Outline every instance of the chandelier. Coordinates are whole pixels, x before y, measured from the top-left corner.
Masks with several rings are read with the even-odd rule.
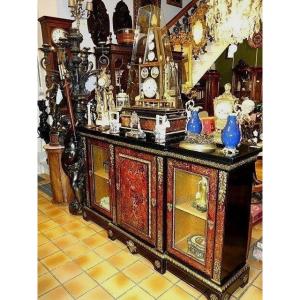
[[[209,8],[206,17],[207,26],[208,26],[210,34],[216,42],[220,42],[232,44],[242,43],[245,38],[252,37],[253,34],[259,32],[261,26],[262,10],[262,0],[209,0],[208,2]]]

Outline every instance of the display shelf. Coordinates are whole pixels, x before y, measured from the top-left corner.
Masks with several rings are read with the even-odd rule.
[[[175,205],[175,208],[190,214],[196,217],[200,218],[204,220],[207,220],[207,212],[201,212],[196,209],[197,208],[192,207],[192,205],[190,201],[186,201],[188,202],[185,202],[178,204]]]
[[[109,179],[108,173],[103,169],[99,169],[95,171],[94,172],[95,175],[103,178],[107,180]]]

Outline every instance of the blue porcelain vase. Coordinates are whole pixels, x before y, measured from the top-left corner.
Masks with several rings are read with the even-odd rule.
[[[222,132],[221,137],[223,143],[226,149],[235,149],[239,143],[241,138],[241,134],[238,122],[237,121],[237,116],[234,114],[230,114],[227,119],[227,123]]]
[[[195,111],[191,111],[191,116],[187,124],[187,131],[191,133],[198,134],[200,134],[202,130],[202,124],[197,110],[193,110]]]

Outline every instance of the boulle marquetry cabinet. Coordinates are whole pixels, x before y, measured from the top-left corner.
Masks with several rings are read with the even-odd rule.
[[[179,148],[177,143],[166,145],[158,145],[146,140],[138,140],[125,137],[123,133],[119,135],[112,135],[92,129],[80,128],[79,133],[85,144],[86,192],[83,210],[83,217],[105,227],[110,239],[118,239],[126,244],[132,254],[139,253],[151,261],[158,272],[163,273],[168,270],[200,291],[210,300],[221,299],[228,299],[237,288],[247,284],[249,275],[249,267],[246,262],[247,255],[248,228],[250,216],[252,177],[258,150],[244,146],[240,147],[239,154],[233,157],[225,157],[220,150],[210,153],[199,153]],[[197,201],[205,200],[205,207],[198,208]]]

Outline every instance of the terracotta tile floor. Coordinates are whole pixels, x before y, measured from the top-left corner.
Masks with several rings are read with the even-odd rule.
[[[132,255],[123,244],[118,241],[112,241],[108,239],[105,231],[99,226],[91,222],[86,222],[79,216],[70,215],[65,205],[55,205],[51,203],[51,198],[39,190],[38,195],[38,293],[39,299],[60,300],[78,299],[83,300],[110,300],[114,299],[127,300],[149,300],[153,299],[166,300],[185,300],[206,299],[202,294],[167,271],[163,276],[153,270],[152,264],[139,255]],[[249,262],[251,268],[249,283],[244,289],[239,288],[230,299],[253,300],[262,300],[262,263],[250,257]],[[252,243],[263,236],[261,223],[253,228]],[[44,180],[40,181],[39,184],[48,183],[48,175],[43,175]]]

